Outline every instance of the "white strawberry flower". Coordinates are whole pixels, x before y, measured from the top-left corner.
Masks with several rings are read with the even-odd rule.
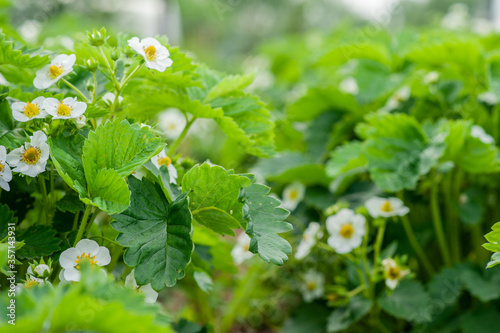
[[[89,264],[92,268],[104,266],[109,264],[111,260],[110,252],[106,247],[100,246],[95,241],[87,239],[82,239],[77,243],[76,247],[69,248],[61,253],[59,260],[60,264],[63,269],[60,275],[64,278],[60,281],[79,281],[81,277],[80,267],[83,262]]]
[[[471,136],[478,139],[482,142],[486,144],[493,144],[495,141],[493,137],[487,134],[483,128],[481,126],[477,125],[473,125],[471,128],[470,132]]]
[[[3,190],[9,191],[10,187],[8,183],[12,180],[12,172],[10,166],[6,163],[7,157],[7,152],[5,147],[4,146],[0,146],[0,188],[5,189]]]
[[[312,269],[308,270],[303,276],[303,283],[301,284],[299,289],[302,294],[303,298],[305,302],[309,303],[316,299],[323,297],[324,293],[324,276],[320,273]]]
[[[27,142],[19,148],[15,149],[8,154],[6,160],[8,164],[14,168],[12,171],[21,173],[31,177],[35,177],[39,174],[45,171],[45,167],[49,156],[49,147],[47,143],[47,137],[43,131],[36,131],[30,138],[30,143]]]
[[[165,134],[167,138],[172,139],[176,139],[181,134],[187,123],[185,115],[178,109],[174,108],[169,108],[157,114],[159,119],[158,126]]]
[[[30,265],[29,268],[28,266],[27,272],[29,275],[42,277],[46,276],[47,277],[50,275],[51,271],[50,267],[48,265],[44,264],[40,264],[36,266],[35,267],[34,272]]]
[[[76,119],[76,124],[78,129],[80,129],[86,125],[86,117],[83,115],[82,115],[77,118]]]
[[[16,102],[12,104],[12,114],[14,119],[21,122],[26,122],[33,119],[45,118],[47,116],[47,112],[43,109],[43,104],[45,100],[45,97],[41,96],[36,98],[31,102]]]
[[[53,119],[66,119],[77,118],[84,114],[87,107],[87,103],[77,101],[76,97],[68,97],[60,101],[54,98],[46,98],[44,103],[44,107],[47,113],[53,116]]]
[[[108,92],[102,96],[102,101],[109,105],[112,105],[114,102],[116,98],[115,94],[110,92]],[[119,104],[123,101],[123,97],[122,96],[118,96],[118,104]]]
[[[295,210],[298,204],[304,199],[306,187],[302,183],[298,182],[294,182],[283,189],[283,194],[282,207],[287,209],[291,211]]]
[[[387,287],[392,290],[396,288],[399,283],[399,281],[409,274],[410,274],[410,269],[403,269],[399,266],[395,260],[391,258],[387,258],[382,261],[382,265],[384,266],[384,274],[385,280]]]
[[[147,303],[155,303],[158,297],[158,292],[155,291],[151,286],[151,284],[140,286],[137,283],[134,276],[134,271],[136,270],[132,270],[130,274],[126,277],[124,285],[128,287],[133,289],[144,297],[144,302]]]
[[[29,290],[35,286],[40,286],[45,284],[47,282],[43,279],[37,278],[32,275],[29,275],[28,273],[27,277],[26,282],[23,284],[25,288]]]
[[[237,237],[237,242],[233,248],[231,252],[234,262],[237,266],[241,264],[248,259],[252,258],[254,254],[251,252],[249,250],[251,238],[244,232],[243,232]]]
[[[128,41],[128,45],[140,55],[144,58],[146,67],[160,71],[160,72],[164,72],[166,68],[171,66],[173,62],[172,59],[169,58],[170,54],[168,50],[165,46],[161,45],[155,38],[145,38],[140,41],[138,37],[134,37]]]
[[[330,235],[327,241],[329,246],[333,248],[337,253],[342,254],[348,253],[361,245],[363,237],[365,233],[365,217],[359,214],[356,214],[352,209],[343,208],[334,215],[328,217],[326,221],[326,227]]]
[[[403,216],[409,213],[409,208],[405,206],[403,202],[398,198],[393,197],[389,198],[373,197],[366,201],[365,206],[369,213],[373,218],[384,217],[384,218],[396,216]]]
[[[170,158],[166,155],[165,151],[161,151],[160,153],[151,158],[152,163],[159,169],[160,169],[162,165],[166,166],[167,167],[170,178],[170,183],[176,184],[177,175],[178,177],[177,171]]]
[[[303,234],[303,236],[295,254],[295,258],[299,260],[303,259],[309,254],[311,249],[316,243],[317,239],[322,237],[321,227],[319,223],[315,222],[310,222]]]
[[[485,91],[477,96],[478,100],[483,103],[487,104],[491,106],[498,104],[499,100],[494,92],[490,91]]]
[[[48,88],[54,84],[58,81],[63,77],[68,74],[73,70],[73,66],[76,60],[76,56],[74,54],[68,55],[62,54],[55,57],[51,62],[51,63],[43,67],[37,71],[36,76],[33,82],[34,86],[38,89],[44,89]]]
[[[430,71],[424,76],[423,81],[426,85],[430,85],[435,83],[438,82],[439,78],[439,73],[436,71]]]
[[[352,77],[348,77],[344,79],[344,80],[340,82],[339,87],[340,91],[341,91],[347,94],[356,95],[359,93],[359,88],[356,79]]]
[[[411,90],[409,86],[403,86],[394,93],[388,100],[384,108],[385,109],[389,111],[399,108],[401,104],[408,100],[411,96]]]

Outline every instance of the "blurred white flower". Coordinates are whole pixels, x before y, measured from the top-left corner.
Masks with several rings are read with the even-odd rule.
[[[54,119],[64,119],[77,118],[84,114],[87,107],[87,103],[77,101],[76,97],[68,97],[60,101],[54,98],[46,98],[44,102],[44,108],[48,114],[52,115]]]
[[[82,239],[77,243],[76,247],[69,248],[61,253],[59,260],[62,269],[60,277],[62,276],[66,281],[79,281],[81,277],[80,266],[84,261],[93,268],[96,266],[104,266],[110,264],[111,258],[109,251],[106,247],[100,246],[95,241],[88,239]]]
[[[115,94],[111,93],[112,92],[108,92],[102,96],[102,101],[109,105],[112,105],[114,102],[116,97]],[[122,96],[118,96],[118,104],[121,104],[122,100],[123,102],[123,98]]]
[[[308,270],[302,277],[303,281],[299,289],[302,294],[304,301],[308,303],[313,301],[315,299],[321,298],[324,294],[324,276],[316,271],[312,269]]]
[[[9,191],[10,187],[8,183],[12,180],[12,172],[10,166],[6,163],[7,157],[7,152],[5,147],[4,146],[0,146],[0,188],[5,189],[3,190]]]
[[[160,153],[154,156],[151,160],[154,165],[159,169],[160,169],[162,165],[166,166],[167,167],[170,178],[170,183],[176,183],[177,175],[178,177],[177,171],[170,158],[166,155],[165,151],[161,151]]]
[[[303,234],[303,236],[295,254],[295,258],[299,260],[305,258],[309,254],[311,249],[316,243],[317,239],[322,237],[321,226],[318,222],[310,222]]]
[[[334,249],[337,253],[342,254],[348,253],[361,245],[363,237],[365,233],[365,216],[360,215],[349,209],[343,208],[334,215],[328,217],[326,221],[326,227],[331,236],[328,239],[328,245]]]
[[[408,214],[409,210],[399,198],[389,198],[373,197],[366,201],[365,206],[369,214],[374,218],[382,217],[403,216]]]
[[[429,72],[424,76],[423,81],[426,85],[430,85],[435,83],[438,82],[439,78],[439,73],[436,71],[432,71],[430,72]]]
[[[341,91],[347,94],[356,95],[359,93],[359,88],[356,80],[352,77],[348,77],[341,81],[339,87],[340,91]]]
[[[238,236],[237,241],[231,252],[234,262],[237,266],[241,264],[248,259],[252,258],[254,254],[251,252],[249,250],[251,238],[244,232],[243,232]]]
[[[140,41],[138,37],[134,37],[128,41],[128,45],[144,58],[146,67],[157,70],[161,72],[164,72],[166,68],[172,65],[173,61],[169,58],[170,54],[167,48],[159,43],[156,39],[152,38],[145,38]]]
[[[490,34],[494,32],[494,26],[492,22],[486,19],[480,18],[476,18],[472,20],[472,31],[480,35],[485,36]]]
[[[36,72],[36,76],[33,82],[34,86],[38,89],[44,89],[48,88],[58,81],[64,76],[68,74],[73,70],[73,66],[76,60],[76,56],[74,54],[68,55],[62,54],[57,56],[52,60],[50,64],[46,65]]]
[[[444,29],[445,28],[452,30],[462,30],[468,27],[469,23],[469,14],[467,6],[460,3],[451,5],[449,9],[447,14],[442,18],[441,25]]]
[[[483,128],[481,126],[477,125],[473,125],[471,128],[470,132],[471,136],[476,138],[480,140],[482,142],[486,144],[493,144],[495,141],[493,137],[487,134]]]
[[[174,108],[170,108],[163,111],[158,114],[158,120],[159,118],[158,126],[165,134],[169,139],[175,139],[181,134],[187,123],[185,115],[178,109]]]
[[[400,280],[402,279],[410,273],[409,269],[402,270],[398,265],[395,260],[391,259],[392,258],[387,258],[382,261],[382,265],[384,266],[384,274],[385,280],[387,287],[392,290],[396,288]]]
[[[394,93],[388,100],[384,108],[388,111],[390,111],[399,108],[403,102],[407,101],[410,98],[411,94],[411,90],[409,86],[403,86]]]
[[[134,289],[135,291],[144,296],[144,302],[147,303],[155,303],[158,297],[158,292],[155,291],[151,286],[151,284],[144,285],[142,286],[138,286],[134,276],[134,271],[136,270],[132,270],[130,274],[127,275],[124,285],[127,287]]]
[[[44,118],[47,116],[47,112],[44,109],[43,104],[44,106],[45,97],[41,96],[36,98],[31,102],[16,102],[12,104],[12,112],[13,118],[20,122],[24,122],[28,121],[32,119],[40,118]]]
[[[49,156],[49,147],[47,143],[47,136],[41,131],[36,131],[30,138],[30,143],[27,142],[19,148],[15,149],[8,154],[6,160],[8,164],[14,168],[12,171],[21,173],[31,177],[35,177],[39,174],[45,171],[45,167]]]
[[[19,32],[23,39],[29,42],[33,43],[37,42],[42,26],[42,25],[39,21],[33,20],[28,20],[24,22],[23,22],[19,28]]]
[[[304,199],[306,187],[302,183],[298,182],[294,182],[283,189],[283,194],[282,207],[287,209],[291,211],[295,210],[298,204]]]
[[[490,91],[486,91],[478,95],[478,97],[477,97],[480,102],[491,105],[495,105],[498,104],[499,101],[497,97],[494,93]]]

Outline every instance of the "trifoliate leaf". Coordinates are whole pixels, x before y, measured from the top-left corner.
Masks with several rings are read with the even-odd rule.
[[[146,179],[140,180],[130,176],[129,180],[132,196],[130,207],[121,214],[112,216],[116,221],[112,223],[113,228],[122,233],[116,239],[122,245],[128,247],[124,256],[125,263],[135,268],[135,277],[140,286],[150,283],[157,292],[167,286],[174,286],[177,280],[184,277],[184,269],[190,261],[193,244],[190,234],[192,229],[192,217],[189,207],[187,193],[181,194],[170,206],[159,185],[153,183]]]
[[[235,234],[232,229],[236,229],[240,227],[240,222],[243,220],[242,213],[243,204],[238,201],[239,194],[242,187],[250,186],[250,180],[243,176],[231,174],[220,166],[214,166],[204,163],[205,164],[195,166],[184,175],[182,182],[182,188],[183,192],[189,191],[190,207],[194,219],[199,223],[222,235],[226,234],[231,235]]]
[[[88,198],[81,198],[84,202],[98,207],[109,214],[116,214],[122,212],[129,206],[130,200],[130,192],[126,182],[114,169],[100,169],[93,179],[88,181],[88,189],[90,197]]]
[[[292,224],[283,221],[290,215],[288,211],[279,207],[280,201],[268,195],[270,191],[269,187],[259,184],[254,184],[244,189],[242,197],[245,205],[246,217],[249,221],[245,232],[251,237],[251,241],[249,250],[254,253],[258,253],[261,258],[268,263],[271,262],[278,265],[281,265],[288,260],[287,254],[291,254],[292,249],[289,243],[278,235],[293,229]]]
[[[55,237],[56,231],[52,230],[50,226],[44,226],[36,225],[30,227],[17,236],[16,240],[26,242],[23,247],[16,251],[16,256],[21,259],[28,258],[32,259],[50,255],[60,249],[61,240],[57,237]]]

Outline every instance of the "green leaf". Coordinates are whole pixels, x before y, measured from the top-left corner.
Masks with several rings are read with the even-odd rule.
[[[430,297],[424,289],[420,282],[412,280],[402,280],[392,294],[385,294],[381,296],[378,303],[385,312],[397,318],[412,322],[419,323],[431,321],[431,309],[429,305],[431,301]]]
[[[13,212],[12,212],[7,204],[2,204],[4,205],[0,205],[0,240],[4,239],[8,234],[8,230],[9,224],[14,223],[12,224],[17,224],[18,219],[15,217]]]
[[[192,220],[187,193],[182,194],[169,206],[160,186],[145,179],[141,181],[131,176],[129,179],[132,196],[130,207],[124,213],[112,216],[116,221],[112,223],[113,228],[121,233],[116,240],[122,245],[128,247],[124,256],[125,263],[135,268],[135,278],[140,285],[151,284],[154,289],[159,291],[166,286],[174,286],[177,280],[184,277],[184,269],[190,261],[191,253],[194,247],[191,238]]]
[[[477,309],[467,311],[466,313],[460,316],[461,329],[463,333],[490,333],[494,331],[494,327],[498,324],[498,320],[499,314],[495,307],[482,307]]]
[[[498,252],[496,253],[494,253],[491,257],[491,259],[487,264],[486,268],[491,268],[499,264],[500,264],[500,253]]]
[[[429,294],[432,299],[440,299],[447,308],[454,306],[462,293],[463,285],[460,275],[463,266],[458,265],[451,268],[443,268],[440,272],[433,276],[431,281],[427,287]]]
[[[477,298],[482,302],[488,302],[500,298],[500,285],[499,276],[488,277],[481,274],[478,271],[471,267],[469,267],[461,271],[460,276],[466,289],[475,297]]]
[[[245,204],[246,218],[249,221],[245,232],[251,237],[251,241],[249,250],[254,253],[258,253],[261,258],[268,263],[271,262],[278,265],[281,265],[288,260],[287,255],[292,253],[292,248],[289,243],[278,235],[293,229],[292,224],[283,221],[290,215],[288,211],[279,207],[280,201],[268,195],[271,189],[264,185],[254,183],[250,186],[244,189],[242,197]]]
[[[485,235],[485,237],[489,243],[483,244],[483,247],[488,250],[494,252],[500,252],[500,222],[496,222],[492,227],[492,231]]]
[[[57,171],[69,187],[78,191],[77,187],[74,186],[76,181],[80,186],[86,186],[87,184],[84,170],[82,162],[82,151],[85,139],[82,135],[78,134],[66,136],[62,134],[56,137],[50,137],[48,141],[50,149],[51,160],[53,161]],[[81,196],[85,196],[86,192],[80,194]]]
[[[39,67],[46,64],[49,60],[48,55],[41,56],[39,55],[32,56],[28,54],[24,54],[19,50],[15,50],[12,42],[7,41],[4,34],[0,33],[0,65],[12,65],[17,67],[26,68],[30,68]]]
[[[23,247],[16,251],[16,256],[21,259],[28,258],[32,259],[50,255],[60,250],[60,246],[61,240],[57,237],[55,237],[56,231],[52,230],[50,226],[44,226],[36,225],[30,227],[26,230],[17,236],[16,240],[26,242]]]
[[[316,303],[308,304],[302,303],[284,323],[282,332],[293,333],[324,333],[328,315],[328,309],[325,307]]]
[[[0,99],[0,145],[4,146],[8,149],[13,149],[17,148],[27,141],[27,136],[24,131],[20,128],[16,128],[13,121],[11,108],[9,102],[5,99]]]
[[[206,97],[205,100],[208,101],[235,91],[236,90],[241,90],[247,87],[253,82],[254,78],[253,73],[248,75],[231,75],[224,78],[213,87],[211,88]]]
[[[358,321],[363,317],[370,312],[373,302],[358,295],[350,299],[347,307],[334,310],[328,319],[327,328],[327,333],[339,332],[343,332],[353,324]]]
[[[66,195],[61,199],[56,202],[56,207],[59,211],[64,212],[68,212],[75,213],[78,211],[84,211],[85,208],[83,204],[77,195],[69,194],[67,195]]]
[[[363,172],[366,170],[367,160],[362,153],[363,146],[361,142],[356,141],[352,141],[336,148],[331,154],[326,166],[326,172],[328,176],[335,178],[343,174],[350,173],[350,174]]]
[[[109,214],[116,214],[122,212],[129,206],[130,200],[130,192],[126,182],[114,169],[102,169],[97,172],[94,178],[88,181],[89,198],[81,198],[85,203],[93,205],[98,207]]]
[[[250,180],[246,177],[233,174],[218,166],[211,166],[206,163],[195,166],[184,175],[182,182],[182,189],[184,193],[189,191],[190,205],[191,211],[195,220],[216,232],[222,235],[234,235],[233,229],[239,228],[241,220],[243,220],[242,213],[243,204],[238,201],[241,188],[250,185]]]

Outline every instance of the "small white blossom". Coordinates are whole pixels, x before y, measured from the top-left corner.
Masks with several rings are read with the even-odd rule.
[[[328,217],[326,221],[326,227],[331,236],[328,239],[328,245],[334,249],[337,253],[342,254],[348,253],[361,245],[363,237],[365,233],[365,216],[360,215],[349,209],[343,208],[334,215]]]
[[[359,88],[356,80],[352,77],[348,77],[341,81],[339,87],[339,88],[342,92],[353,95],[357,95],[359,92]]]
[[[431,71],[424,76],[423,81],[426,85],[430,85],[435,83],[438,82],[439,78],[439,73],[435,71]]]
[[[387,258],[382,261],[382,265],[384,266],[384,276],[386,280],[386,286],[392,290],[396,288],[400,280],[402,279],[410,273],[410,269],[401,269],[394,259],[390,259],[392,258]]]
[[[164,72],[166,68],[171,66],[173,62],[172,59],[169,58],[170,54],[168,50],[165,46],[161,45],[156,39],[152,38],[145,38],[140,41],[138,37],[134,37],[128,41],[128,45],[144,58],[146,67],[157,70],[161,72]]]
[[[366,201],[365,205],[370,215],[374,218],[383,217],[385,218],[395,216],[403,216],[408,214],[409,210],[400,199],[396,198],[389,198],[373,197]]]
[[[134,276],[134,271],[136,270],[132,270],[130,274],[126,277],[124,285],[128,287],[133,289],[144,297],[144,302],[147,303],[155,303],[158,297],[158,292],[155,291],[151,286],[151,284],[144,285],[142,286],[138,286]]]
[[[76,119],[76,124],[78,129],[80,129],[86,125],[86,117],[83,115],[82,115],[77,118]]]
[[[176,184],[177,175],[178,177],[177,171],[170,158],[166,155],[165,151],[161,151],[160,153],[154,156],[151,160],[154,165],[159,169],[160,169],[162,165],[166,166],[167,167],[170,178],[170,183]]]
[[[95,241],[87,239],[82,239],[77,243],[76,247],[72,247],[62,252],[59,259],[60,264],[63,269],[60,276],[62,282],[61,275],[65,281],[79,281],[81,277],[80,266],[84,261],[93,268],[97,266],[104,266],[110,264],[111,258],[109,251],[106,247],[100,246]]]
[[[298,204],[304,199],[306,187],[302,183],[298,182],[294,182],[286,187],[283,191],[282,207],[287,209],[291,211],[295,210]]]
[[[7,163],[14,168],[12,171],[21,173],[31,177],[35,177],[39,174],[45,171],[45,167],[49,156],[49,147],[47,143],[47,136],[41,131],[36,131],[30,138],[30,143],[26,142],[22,147],[12,150],[7,156]]]
[[[112,92],[108,92],[102,96],[102,101],[109,105],[112,105],[114,102],[116,98],[115,94],[111,93]],[[123,98],[122,96],[118,96],[118,104],[121,104],[122,100],[123,102]]]
[[[469,21],[469,14],[467,6],[460,3],[458,3],[451,6],[450,7],[447,14],[442,18],[441,25],[444,29],[445,28],[452,30],[462,30],[468,27]]]
[[[487,134],[483,128],[481,126],[477,125],[473,125],[470,132],[471,136],[476,138],[480,140],[482,142],[486,144],[493,144],[495,141],[493,137]]]
[[[319,223],[315,222],[310,222],[303,234],[303,236],[295,254],[296,259],[300,260],[304,258],[309,254],[311,249],[316,243],[317,239],[322,237],[321,227]]]
[[[12,114],[14,119],[21,122],[25,122],[33,119],[42,118],[46,118],[47,114],[43,106],[46,97],[41,96],[36,98],[31,102],[16,102],[12,104]]]
[[[159,118],[158,126],[165,134],[167,138],[171,139],[175,139],[181,134],[187,123],[185,115],[179,110],[175,108],[170,108],[163,111],[158,114],[158,120]]]
[[[494,93],[490,91],[486,91],[478,95],[478,97],[477,97],[480,102],[487,104],[492,105],[492,106],[498,104],[499,101],[495,93]]]
[[[237,242],[233,248],[231,252],[231,254],[236,265],[240,265],[241,264],[248,259],[252,258],[253,257],[253,253],[249,251],[250,243],[251,240],[249,236],[244,232],[243,232],[237,237]]]
[[[312,269],[308,270],[303,276],[303,282],[299,288],[305,302],[309,303],[316,299],[323,297],[324,293],[324,276],[316,271]]]
[[[47,113],[53,116],[53,119],[64,119],[77,118],[84,114],[87,107],[87,103],[77,101],[76,97],[68,97],[60,101],[54,98],[46,98],[44,103],[44,107]]]
[[[411,96],[411,92],[410,87],[406,86],[403,86],[403,87],[397,90],[388,100],[384,108],[385,109],[389,111],[399,108],[403,102],[407,101],[410,97]]]
[[[10,166],[6,163],[7,158],[7,154],[6,149],[4,146],[0,146],[0,188],[5,189],[3,190],[9,191],[10,187],[8,183],[12,180],[12,172]]]
[[[76,60],[76,56],[74,54],[68,55],[62,54],[57,56],[47,65],[37,71],[36,76],[33,82],[34,86],[38,89],[44,89],[48,88],[54,84],[58,81],[63,77],[68,74],[73,70],[73,66]]]

